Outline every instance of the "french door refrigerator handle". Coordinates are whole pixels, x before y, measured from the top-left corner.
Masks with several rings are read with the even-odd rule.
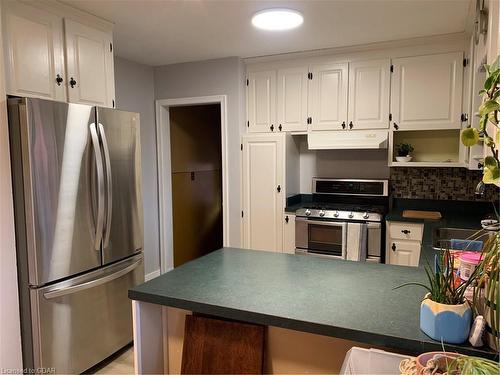
[[[52,299],[95,287],[109,282],[114,280],[130,272],[136,268],[142,262],[142,258],[128,266],[113,273],[107,275],[103,277],[95,279],[71,286],[53,290],[43,294],[46,299]]]
[[[107,189],[106,187],[107,199],[106,224],[104,235],[103,248],[107,247],[109,243],[110,233],[111,229],[112,209],[112,185],[111,164],[108,144],[103,125],[99,122],[99,133],[101,137],[104,153],[104,157],[106,169],[106,181]]]
[[[103,230],[104,220],[104,183],[104,170],[100,146],[98,137],[97,130],[95,123],[91,123],[89,126],[90,130],[91,138],[93,146],[97,170],[98,198],[97,196],[97,212],[96,231],[95,236],[94,249],[99,251],[101,248],[101,243]]]

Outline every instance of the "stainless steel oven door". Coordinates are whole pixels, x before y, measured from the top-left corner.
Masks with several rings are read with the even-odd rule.
[[[301,217],[296,217],[296,247],[298,253],[305,253],[313,255],[327,256],[345,259],[346,255],[347,223],[341,222],[314,220]]]

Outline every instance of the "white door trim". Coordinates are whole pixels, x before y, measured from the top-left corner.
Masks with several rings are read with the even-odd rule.
[[[227,95],[214,95],[197,97],[156,100],[156,114],[157,158],[159,203],[160,263],[161,274],[173,269],[173,233],[172,198],[171,161],[169,107],[174,106],[194,105],[203,104],[220,104],[221,110],[221,140],[222,162],[222,197],[223,219],[223,246],[228,246],[229,242],[229,232],[228,228],[229,220],[228,187],[228,181],[227,168],[228,164],[227,155]]]

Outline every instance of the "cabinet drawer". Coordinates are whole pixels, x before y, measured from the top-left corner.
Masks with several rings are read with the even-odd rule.
[[[388,226],[388,230],[389,236],[392,239],[412,240],[421,242],[423,235],[423,224],[412,223],[400,222],[390,222]]]

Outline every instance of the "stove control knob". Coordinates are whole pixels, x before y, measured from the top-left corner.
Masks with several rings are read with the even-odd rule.
[[[353,218],[354,216],[354,215],[351,211],[348,216],[348,218]]]
[[[366,211],[363,215],[364,220],[365,219],[368,219],[369,217],[368,211],[367,213]]]
[[[325,212],[322,210],[320,210],[319,215],[320,217],[324,217],[325,216]]]
[[[310,216],[311,215],[311,211],[308,209],[306,209],[305,214],[306,216]]]
[[[334,217],[338,217],[339,216],[339,212],[337,210],[333,215]]]

